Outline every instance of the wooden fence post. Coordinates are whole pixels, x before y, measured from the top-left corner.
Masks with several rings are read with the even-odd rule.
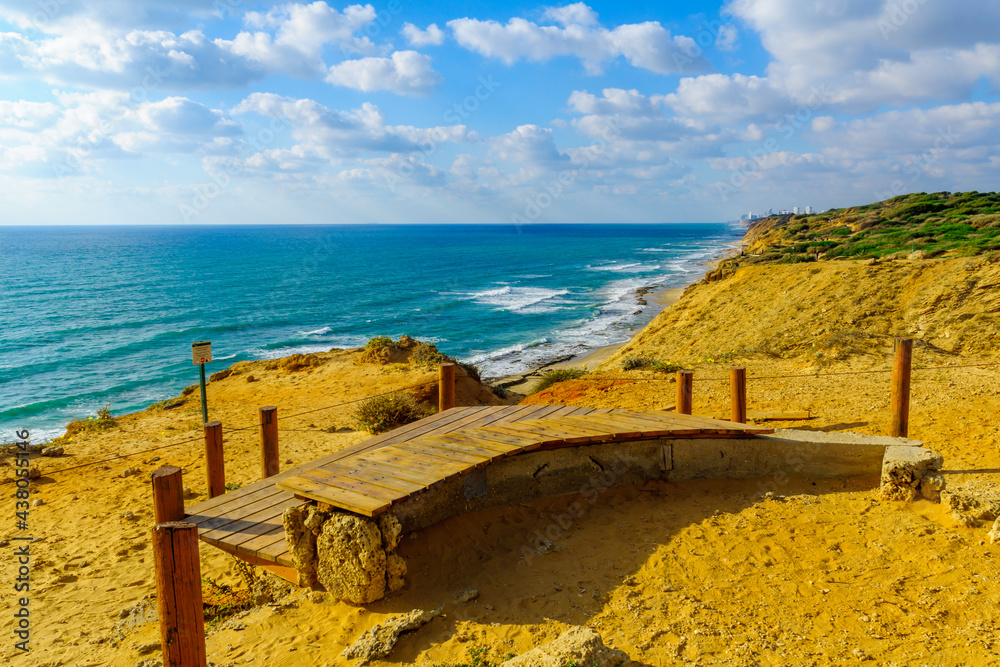
[[[455,407],[455,364],[451,363],[444,363],[439,366],[439,413],[454,407]]]
[[[182,472],[180,468],[175,466],[164,466],[151,473],[154,515],[154,523],[162,523],[182,520],[185,516],[183,497],[183,487]]]
[[[676,378],[677,389],[676,396],[676,405],[675,410],[677,413],[690,415],[692,411],[693,379],[693,371],[678,371]]]
[[[895,355],[892,376],[891,404],[892,408],[890,435],[896,437],[908,437],[908,429],[912,351],[913,339],[895,338]]]
[[[153,550],[162,650],[163,667],[207,667],[203,605],[201,585],[198,538],[198,528],[193,524],[177,521],[156,524],[153,529]]]
[[[221,421],[214,421],[204,424],[205,444],[205,460],[208,491],[209,499],[225,493],[225,473],[223,449],[223,434]]]
[[[262,479],[278,474],[279,470],[279,459],[277,417],[277,406],[266,406],[259,408],[262,469]]]
[[[731,421],[738,423],[746,423],[746,367],[734,367],[730,369],[731,391]]]

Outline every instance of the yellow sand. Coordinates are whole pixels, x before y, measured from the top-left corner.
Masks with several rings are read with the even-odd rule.
[[[983,665],[1000,663],[998,545],[989,545],[985,528],[957,527],[941,506],[925,501],[904,505],[876,501],[875,480],[827,481],[772,479],[736,482],[657,483],[600,492],[582,517],[564,528],[555,520],[575,498],[567,497],[461,516],[405,538],[398,549],[413,573],[403,591],[364,609],[296,593],[287,605],[259,608],[241,620],[245,628],[217,630],[207,636],[209,660],[215,664],[344,665],[340,651],[386,615],[448,603],[446,616],[401,639],[392,657],[376,665],[467,661],[469,647],[488,646],[496,657],[554,639],[569,624],[589,625],[645,665],[840,665],[872,658],[872,665]],[[185,466],[186,483],[203,492],[199,442],[39,480],[32,495],[46,504],[32,508],[33,561],[32,654],[18,657],[9,638],[0,648],[0,656],[24,665],[133,665],[157,657],[158,626],[144,622],[116,636],[112,631],[120,612],[154,591],[149,536],[151,524],[148,472],[165,463]],[[819,365],[827,372],[887,367],[887,346],[878,339],[859,353],[828,346],[832,359],[816,361],[808,333],[839,326],[840,310],[828,321],[812,310],[855,308],[841,303],[851,289],[865,293],[882,273],[837,262],[853,286],[841,289],[831,280],[817,294],[836,294],[829,303],[796,286],[811,267],[773,267],[726,285],[725,281],[695,288],[648,327],[646,340],[628,346],[607,362],[601,374],[650,382],[570,382],[532,400],[601,406],[660,408],[673,403],[674,385],[649,372],[617,370],[621,357],[642,354],[694,364],[697,378],[724,377],[730,360],[698,362],[707,355],[728,352],[741,342],[791,341],[782,360],[754,352],[738,360],[752,377],[804,373]],[[998,369],[919,370],[918,366],[971,363],[984,355],[971,330],[983,318],[950,316],[930,309],[923,319],[934,345],[960,340],[955,357],[916,349],[911,435],[946,457],[948,485],[995,491],[1000,463]],[[246,484],[259,476],[255,430],[231,431],[233,427],[255,425],[257,405],[274,404],[286,415],[432,379],[434,373],[399,364],[382,367],[354,364],[356,353],[340,352],[314,368],[261,370],[263,361],[210,387],[211,414],[226,426],[227,479]],[[812,410],[815,420],[783,426],[884,433],[887,425],[888,374],[750,381],[750,410]],[[120,418],[118,429],[75,438],[65,445],[69,456],[37,462],[45,471],[201,435],[197,402],[189,399],[183,406]],[[306,461],[368,437],[357,432],[335,433],[281,431],[282,467]],[[728,383],[704,381],[695,384],[695,413],[728,410]],[[223,583],[239,583],[230,557],[203,545],[202,574]],[[350,407],[312,413],[281,428],[322,429],[348,425]],[[783,306],[790,314],[782,328],[768,275],[780,275],[795,300]],[[555,548],[526,562],[521,552],[548,531]],[[0,579],[3,605],[11,609],[13,568],[4,565]],[[898,297],[920,300],[949,286],[930,283]],[[951,308],[994,294],[984,281]],[[455,592],[471,587],[480,589],[478,600],[453,606]],[[740,315],[738,305],[756,302],[760,309]],[[0,540],[14,535],[10,520],[0,530]],[[0,629],[10,638],[11,619],[5,614]],[[948,271],[931,268],[934,278],[949,279]],[[956,269],[954,290],[968,278]],[[120,477],[131,466],[142,474]],[[882,335],[896,332],[889,321]]]

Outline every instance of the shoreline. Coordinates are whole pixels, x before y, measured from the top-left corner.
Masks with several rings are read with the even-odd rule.
[[[533,367],[523,373],[508,375],[494,380],[489,384],[502,387],[514,392],[527,395],[547,371],[567,369],[592,369],[601,364],[618,350],[626,345],[664,311],[679,300],[687,288],[703,279],[708,272],[717,269],[722,262],[738,255],[746,245],[742,239],[724,245],[717,256],[698,265],[703,271],[700,276],[679,287],[670,287],[654,292],[643,292],[646,288],[639,288],[636,292],[639,297],[655,304],[655,308],[643,308],[643,321],[641,325],[634,328],[628,340],[615,344],[595,347],[570,357],[562,357]]]

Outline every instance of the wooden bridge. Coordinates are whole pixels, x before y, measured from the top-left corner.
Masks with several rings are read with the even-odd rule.
[[[562,406],[495,406],[454,408],[365,441],[292,469],[187,508],[187,521],[197,525],[201,540],[294,581],[294,570],[285,539],[282,516],[285,509],[313,501],[366,516],[377,516],[401,501],[441,483],[502,458],[530,451],[591,444],[665,438],[749,438],[774,432],[767,428],[670,412],[642,412]]]

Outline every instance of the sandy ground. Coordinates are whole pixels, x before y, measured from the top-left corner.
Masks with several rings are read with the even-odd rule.
[[[411,571],[405,588],[382,602],[359,608],[299,591],[280,604],[257,608],[229,627],[208,632],[209,659],[214,665],[341,665],[340,652],[365,630],[391,614],[447,603],[446,616],[401,639],[391,657],[375,665],[466,662],[469,647],[488,646],[494,657],[521,652],[555,637],[570,624],[588,625],[644,665],[842,665],[866,661],[880,665],[987,665],[1000,663],[1000,545],[989,544],[986,526],[959,526],[940,505],[924,501],[902,504],[878,501],[874,479],[824,481],[783,479],[665,483],[601,491],[584,515],[566,527],[555,520],[576,498],[564,497],[457,517],[403,539],[399,549]],[[65,473],[50,471],[201,435],[197,402],[189,399],[182,406],[120,418],[117,428],[66,442],[67,457],[38,460],[43,473],[32,493],[45,504],[32,508],[32,653],[19,656],[9,638],[0,647],[2,659],[25,665],[136,665],[158,657],[158,624],[120,615],[154,591],[149,535],[152,521],[147,473],[164,463],[180,464],[195,495],[204,491],[199,442]],[[433,379],[434,373],[403,364],[357,366],[351,352],[340,352],[317,367],[251,367],[210,387],[212,418],[224,421],[228,479],[245,484],[259,475],[255,429],[256,406],[275,403],[287,415]],[[941,355],[917,350],[910,435],[945,456],[949,486],[997,492],[1000,480],[999,369],[924,370],[920,367],[974,363],[982,356]],[[709,363],[695,352],[689,360],[696,373],[694,413],[728,410],[726,369],[731,361],[748,366],[750,410],[811,410],[814,419],[781,427],[885,433],[888,423],[888,373],[771,379],[754,378],[808,373],[816,364],[809,356],[779,360],[758,353]],[[533,397],[529,401],[654,409],[674,404],[674,384],[648,371],[621,372],[613,356],[599,372]],[[357,431],[326,432],[350,423],[350,406],[319,411],[280,424],[283,468],[367,438]],[[824,364],[823,373],[887,369],[888,355],[882,348]],[[203,576],[228,584],[239,583],[230,556],[202,545]],[[0,568],[2,606],[13,608],[13,567]],[[472,587],[481,591],[476,601],[453,604],[457,592]],[[543,534],[555,544],[547,553],[530,554]],[[0,529],[0,545],[15,534],[10,521]],[[12,620],[4,614],[0,634],[11,638]],[[470,388],[460,399],[472,403],[484,397]],[[2,545],[9,564],[14,547]]]

